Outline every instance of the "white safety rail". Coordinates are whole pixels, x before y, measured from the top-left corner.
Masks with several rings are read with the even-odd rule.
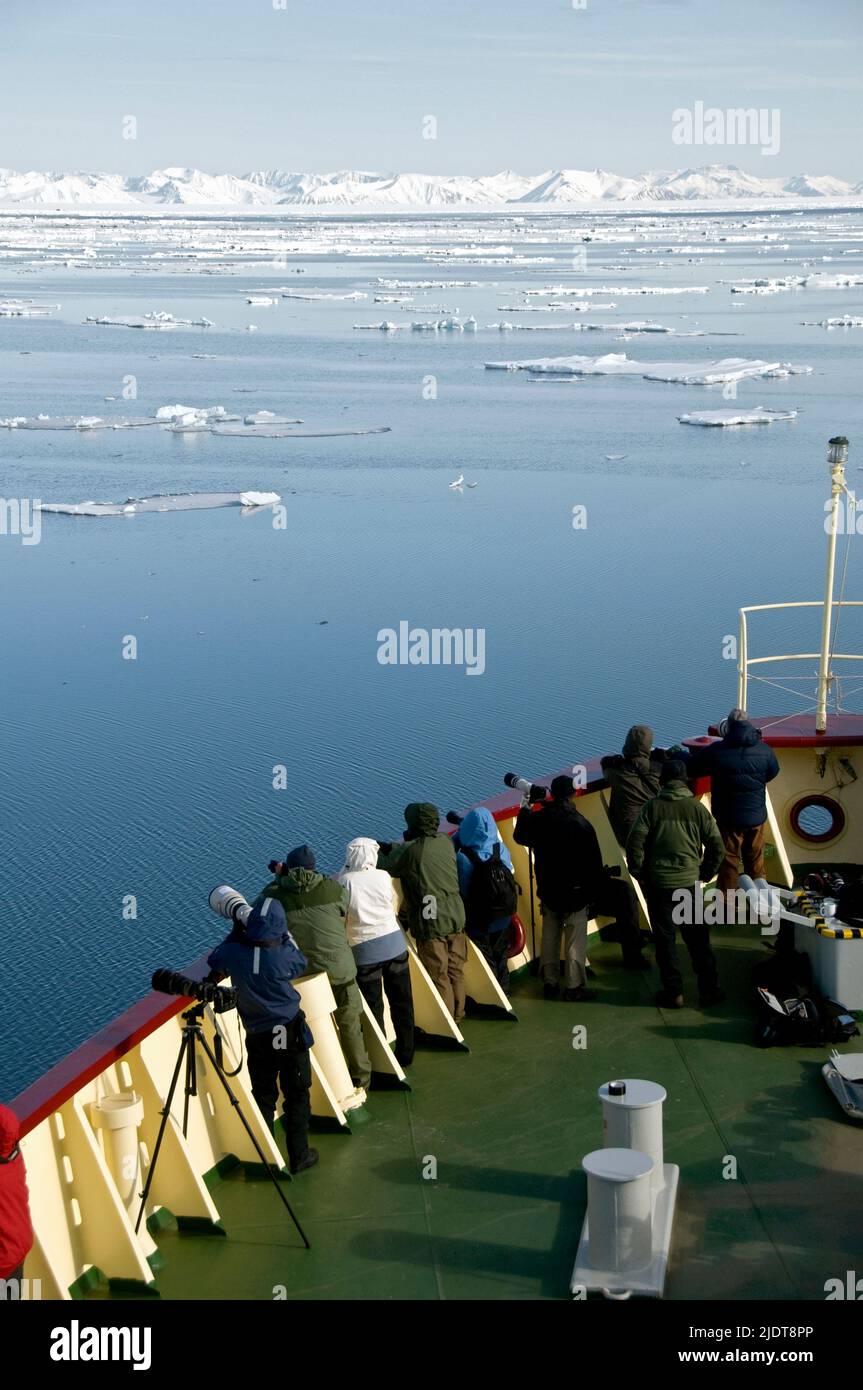
[[[747,606],[739,609],[738,658],[738,707],[748,709],[747,703],[750,668],[757,666],[807,660],[822,661],[822,652],[816,651],[775,654],[753,657],[749,656],[749,634],[748,615],[752,613],[807,608],[824,609],[824,600],[812,600]],[[781,680],[792,681],[813,681],[824,685],[824,702],[825,706],[830,687],[836,683],[836,678],[831,669],[821,674],[813,672],[803,677],[784,676]],[[863,654],[830,652],[830,663],[841,661],[863,661]],[[837,609],[850,608],[863,608],[863,600],[834,600],[832,606]],[[779,680],[768,680],[771,685],[788,690]],[[811,709],[816,709],[816,701],[812,701]],[[787,693],[800,694],[798,690],[791,690]],[[752,680],[765,678],[753,675]]]

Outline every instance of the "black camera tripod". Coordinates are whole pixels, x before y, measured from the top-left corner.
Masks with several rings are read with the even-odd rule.
[[[141,1200],[134,1232],[138,1232],[145,1210],[182,1065],[185,1059],[183,1130],[184,1139],[187,1134],[190,1097],[197,1095],[197,1066],[196,1045],[200,1045],[214,1068],[280,1199],[291,1218],[306,1248],[310,1249],[310,1244],[290,1204],[285,1196],[274,1168],[268,1161],[244,1114],[239,1100],[230,1087],[220,1057],[214,1053],[203,1031],[201,1022],[205,1007],[202,1002],[182,1014],[182,1034],[180,1048],[164,1108],[157,1138]],[[221,1038],[217,1036],[217,1053],[221,1053]]]

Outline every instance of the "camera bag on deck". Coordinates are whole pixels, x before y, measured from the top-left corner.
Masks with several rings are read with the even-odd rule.
[[[828,1041],[845,1041],[859,1032],[854,1019],[842,1005],[821,995],[813,983],[809,957],[804,953],[784,948],[755,966],[752,973],[756,996],[757,1023],[754,1042],[758,1046],[818,1046]]]
[[[485,932],[492,921],[511,917],[517,907],[518,893],[516,881],[512,872],[502,860],[498,841],[488,859],[481,859],[473,849],[462,848],[461,852],[465,854],[473,866],[465,902],[467,925],[470,930]]]

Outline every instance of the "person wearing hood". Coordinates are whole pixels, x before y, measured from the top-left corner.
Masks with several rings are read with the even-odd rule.
[[[517,891],[512,873],[512,861],[509,851],[500,838],[493,815],[483,806],[466,813],[452,839],[456,848],[459,887],[465,906],[467,934],[484,955],[504,993],[509,993],[509,971],[508,966],[509,928],[517,900]],[[497,857],[507,872],[501,879],[511,878],[512,882],[502,884],[504,896],[512,896],[512,905],[495,916],[490,915],[485,887],[487,880],[485,867]]]
[[[723,841],[713,816],[702,803],[694,798],[687,784],[687,765],[673,758],[663,765],[659,795],[645,804],[630,833],[626,847],[629,868],[644,888],[662,986],[655,1002],[662,1008],[680,1008],[684,1005],[682,977],[677,957],[675,928],[679,924],[697,978],[700,1004],[704,1007],[720,1002],[726,997],[719,987],[716,962],[710,946],[709,928],[696,906],[701,884],[713,878],[724,854]]]
[[[10,1108],[0,1103],[0,1300],[20,1300],[25,1258],[34,1244],[24,1160],[19,1147],[20,1126],[18,1118]]]
[[[261,897],[275,897],[285,910],[288,928],[307,960],[310,973],[327,973],[336,1003],[334,1018],[350,1074],[356,1090],[365,1090],[371,1080],[371,1067],[361,1028],[363,1004],[356,980],[356,964],[345,933],[347,895],[343,886],[317,872],[314,853],[307,844],[288,852],[284,861],[274,865],[275,879],[263,889]]]
[[[560,995],[561,935],[564,940],[565,967],[564,998],[569,1002],[585,1002],[595,998],[595,992],[586,988],[586,948],[589,905],[598,892],[604,875],[602,857],[595,830],[577,809],[575,780],[570,775],[559,775],[551,781],[551,800],[534,806],[524,803],[519,811],[514,831],[514,841],[534,850],[537,890],[541,905],[542,923],[540,971],[545,999],[557,999]]]
[[[283,1098],[283,1118],[291,1173],[302,1172],[318,1163],[319,1153],[308,1145],[311,1074],[309,1051],[313,1038],[302,1011],[300,997],[290,981],[306,972],[309,964],[289,932],[283,907],[274,897],[263,897],[255,904],[245,925],[235,923],[231,932],[209,956],[210,979],[217,981],[229,975],[238,997],[238,1011],[246,1033],[247,1060],[252,1093],[266,1123],[272,1131],[280,1086]]]
[[[678,747],[668,750],[653,747],[653,731],[648,725],[636,725],[629,728],[621,754],[604,756],[600,761],[603,777],[610,789],[609,818],[618,844],[624,849],[630,831],[644,804],[658,794],[663,763],[670,756],[688,759],[686,751]]]
[[[779,773],[779,763],[773,750],[762,741],[761,731],[753,726],[744,710],[734,708],[728,716],[723,737],[697,754],[693,760],[692,775],[711,777],[712,810],[724,842],[725,854],[719,870],[717,888],[724,893],[736,889],[741,869],[753,879],[764,878],[764,845],[767,816],[766,787]]]
[[[464,969],[467,958],[464,906],[460,895],[455,850],[449,835],[440,832],[440,812],[432,803],[410,803],[404,813],[406,828],[403,843],[394,845],[382,844],[377,866],[400,880],[402,896],[401,919],[416,941],[418,954],[454,1020],[460,1023],[465,1011]]]
[[[375,839],[358,837],[347,844],[345,868],[336,880],[347,892],[345,926],[356,965],[358,986],[382,1031],[384,1027],[384,991],[388,1002],[395,1035],[395,1056],[402,1068],[411,1065],[414,1053],[414,1014],[407,941],[397,919],[395,891],[392,879],[386,871],[377,867],[380,846]]]

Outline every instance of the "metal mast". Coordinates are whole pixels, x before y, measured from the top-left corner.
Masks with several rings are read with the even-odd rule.
[[[830,668],[830,646],[832,623],[836,544],[838,529],[840,498],[846,491],[845,466],[848,454],[848,439],[838,435],[829,441],[828,458],[831,469],[831,495],[828,528],[828,544],[820,658],[818,678],[816,710],[816,733],[826,732],[828,697],[833,678]]]

